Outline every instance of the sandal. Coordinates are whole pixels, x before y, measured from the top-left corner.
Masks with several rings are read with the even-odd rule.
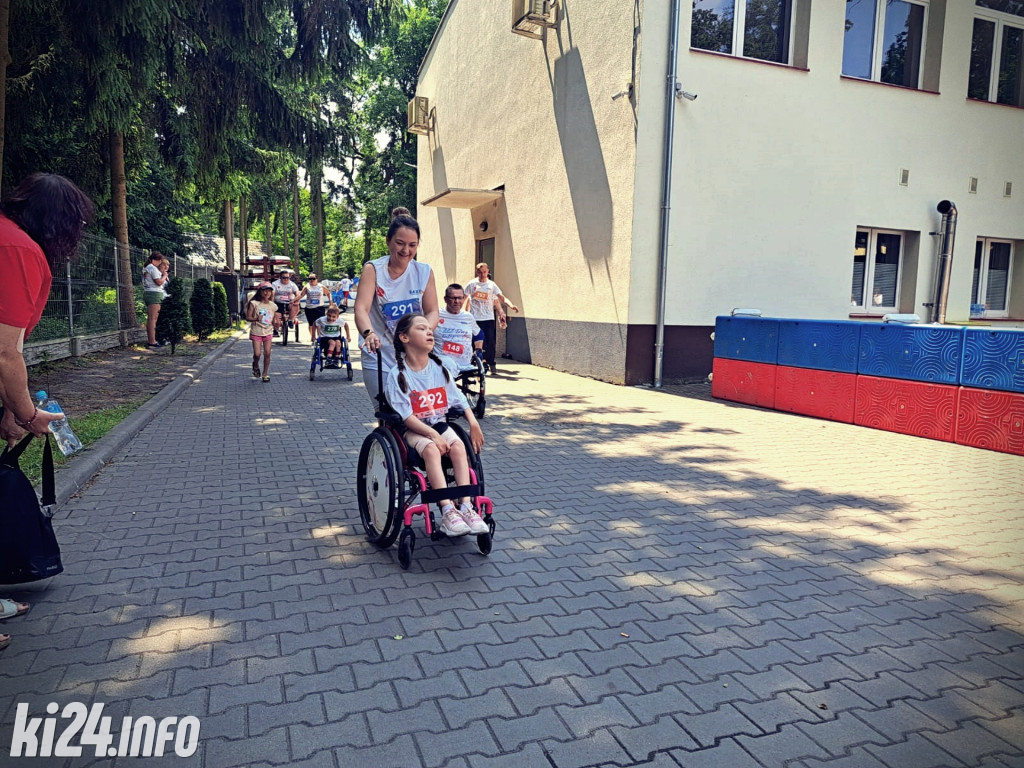
[[[23,615],[27,613],[30,609],[30,604],[17,602],[3,597],[0,601],[0,620]]]
[[[2,650],[9,646],[12,639],[10,635],[0,635],[0,650]]]
[[[270,377],[269,375],[265,375],[262,377],[262,381],[265,383],[270,381]]]

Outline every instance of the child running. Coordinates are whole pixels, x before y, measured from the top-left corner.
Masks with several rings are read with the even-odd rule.
[[[278,321],[276,317],[277,307],[273,300],[275,290],[270,282],[264,282],[259,285],[253,298],[247,303],[245,313],[246,319],[250,321],[250,336],[253,346],[252,375],[256,378],[260,377],[259,361],[262,352],[263,359],[262,382],[270,382],[269,372],[273,333]]]
[[[314,324],[319,333],[320,339],[324,342],[327,359],[336,361],[341,357],[342,347],[341,333],[343,329],[346,340],[351,344],[351,336],[348,324],[340,318],[340,308],[332,303],[326,310],[326,315],[317,319]]]
[[[388,372],[385,384],[385,392],[391,405],[404,420],[406,441],[422,456],[431,488],[439,489],[447,486],[440,457],[448,455],[452,463],[457,486],[470,483],[469,464],[465,447],[456,433],[445,424],[444,419],[450,405],[461,408],[470,426],[470,440],[476,452],[484,445],[483,433],[472,411],[438,356],[433,352],[434,340],[429,321],[421,314],[407,314],[399,320],[394,333],[394,345],[397,365]],[[449,498],[439,502],[441,513],[440,530],[448,536],[488,533],[488,527],[467,497],[461,499],[459,509]]]

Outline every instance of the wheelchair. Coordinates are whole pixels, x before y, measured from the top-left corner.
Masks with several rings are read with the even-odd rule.
[[[483,418],[486,406],[486,369],[482,359],[482,353],[478,350],[474,350],[471,365],[455,373],[455,382],[466,398],[473,412],[477,418]]]
[[[398,539],[398,561],[406,571],[412,562],[416,539],[412,524],[416,516],[423,515],[426,533],[433,542],[447,537],[435,523],[433,505],[445,498],[473,497],[475,506],[488,528],[488,532],[476,535],[478,550],[485,556],[491,552],[496,525],[493,519],[493,502],[485,493],[483,465],[465,429],[454,420],[463,414],[459,409],[450,409],[446,422],[455,432],[465,447],[469,463],[470,485],[455,486],[454,470],[448,456],[442,457],[442,466],[449,485],[442,489],[429,489],[424,466],[420,457],[403,439],[403,419],[390,407],[383,392],[383,375],[378,365],[378,381],[380,388],[376,417],[379,424],[364,440],[359,453],[357,491],[361,521],[368,540],[379,549],[388,549]]]
[[[336,359],[328,357],[326,353],[326,339],[320,336],[313,345],[313,350],[309,376],[310,381],[314,381],[318,368],[321,373],[326,369],[345,368],[349,382],[353,379],[353,368],[349,356],[349,346],[343,335],[341,341],[341,355]]]

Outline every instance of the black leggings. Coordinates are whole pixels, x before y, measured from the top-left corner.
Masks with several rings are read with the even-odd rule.
[[[484,358],[488,366],[493,367],[495,364],[496,342],[496,320],[478,320],[476,321],[484,337],[483,342]]]

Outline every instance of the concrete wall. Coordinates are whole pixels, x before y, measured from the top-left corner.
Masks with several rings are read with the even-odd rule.
[[[634,116],[629,96],[612,101],[611,95],[628,87],[632,78],[635,11],[632,2],[596,3],[579,0],[562,0],[559,25],[537,41],[511,33],[511,0],[455,0],[421,69],[417,95],[428,97],[435,112],[434,130],[418,141],[418,196],[420,203],[447,188],[504,189],[504,201],[470,210],[418,207],[422,230],[421,259],[435,267],[439,287],[449,281],[468,282],[473,276],[476,240],[495,237],[495,281],[523,313],[524,321],[513,321],[506,343],[511,350],[526,350],[534,363],[623,382],[631,250],[633,168],[635,155]],[[566,332],[577,322],[586,332]]]

